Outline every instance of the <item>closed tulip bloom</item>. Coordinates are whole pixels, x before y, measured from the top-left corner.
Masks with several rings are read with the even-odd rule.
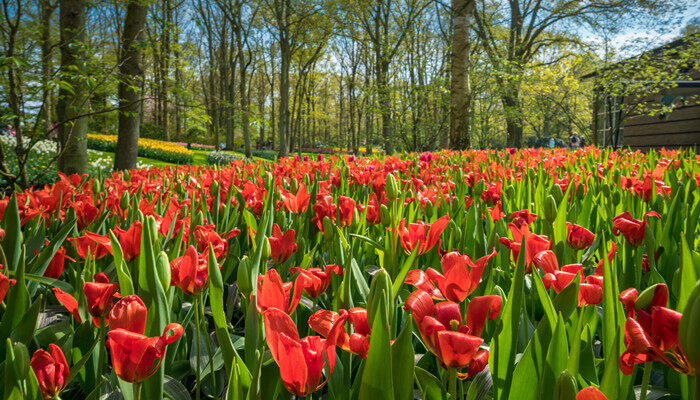
[[[71,258],[67,256],[65,248],[62,245],[56,252],[52,258],[43,275],[45,277],[53,279],[58,279],[61,275],[63,271],[65,264],[65,260],[68,259],[72,261],[76,261]]]
[[[331,264],[326,266],[323,270],[319,268],[310,268],[305,270],[298,267],[289,268],[291,273],[299,273],[299,278],[301,278],[301,283],[308,296],[312,298],[316,298],[325,292],[329,285],[331,280],[331,274],[334,273],[342,277],[343,271],[341,266],[333,264]]]
[[[185,294],[195,295],[201,292],[208,285],[208,262],[206,257],[199,257],[197,251],[191,244],[185,251],[184,255],[171,261],[170,265],[171,269],[171,285],[179,287]]]
[[[280,375],[286,389],[297,396],[303,397],[322,388],[328,380],[321,382],[323,370],[327,363],[328,369],[327,376],[329,377],[334,368],[335,360],[335,347],[330,341],[317,336],[310,336],[300,339],[297,329],[292,320],[285,312],[275,308],[267,309],[263,314],[267,344],[273,357],[280,369]]]
[[[257,282],[257,293],[256,304],[258,312],[262,313],[268,309],[272,308],[276,308],[290,314],[294,312],[301,298],[302,292],[304,288],[302,283],[303,277],[297,277],[294,283],[290,282],[282,282],[281,278],[275,269],[270,269],[263,275],[259,275]]]
[[[340,226],[348,226],[352,224],[356,203],[354,199],[344,196],[339,196],[338,203],[338,216],[337,218]]]
[[[83,286],[83,290],[87,299],[89,313],[94,317],[97,318],[105,316],[110,310],[112,306],[112,299],[119,289],[118,283],[110,283],[108,277],[103,273],[98,273],[94,275],[95,282],[86,282]]]
[[[587,248],[594,242],[595,236],[592,232],[585,228],[579,225],[567,222],[567,243],[572,249],[577,250],[582,250]]]
[[[64,388],[68,380],[70,373],[69,367],[63,352],[57,345],[51,343],[49,346],[49,351],[38,349],[31,358],[30,365],[37,379],[41,393],[44,399],[51,399],[56,397]]]
[[[613,226],[613,233],[616,237],[622,234],[630,245],[635,246],[640,246],[644,240],[645,234],[645,229],[648,224],[646,217],[651,216],[661,218],[659,214],[653,211],[649,211],[644,215],[642,220],[633,219],[629,212],[626,211],[612,218]]]
[[[141,299],[136,295],[129,295],[121,299],[113,306],[108,315],[109,324],[111,330],[122,329],[136,333],[143,334],[145,331],[147,316],[147,308]]]
[[[274,223],[272,227],[272,236],[268,238],[271,251],[271,258],[274,264],[283,264],[297,249],[297,245],[295,242],[295,232],[292,228],[283,233],[277,223]]]
[[[441,260],[443,274],[432,268],[428,268],[425,272],[419,269],[409,271],[406,277],[405,283],[412,285],[430,294],[434,299],[441,300],[449,300],[457,303],[461,302],[475,290],[480,280],[484,270],[490,259],[496,255],[495,248],[492,253],[480,258],[473,263],[468,255],[463,255],[457,252],[451,252],[444,255]]]
[[[436,246],[440,247],[440,236],[448,224],[450,219],[447,214],[431,224],[427,224],[423,221],[419,221],[415,223],[410,223],[406,228],[404,219],[401,220],[398,227],[398,235],[402,246],[406,254],[410,254],[417,246],[419,255],[426,253]]]
[[[142,224],[140,221],[135,221],[126,231],[118,227],[115,227],[116,236],[118,237],[125,261],[130,261],[134,260],[139,256],[141,244]]]
[[[162,336],[150,337],[123,329],[116,329],[108,331],[108,341],[113,369],[117,376],[124,381],[133,383],[140,382],[149,377],[158,370],[164,356],[167,345],[176,341],[183,334],[183,327],[176,323],[169,323],[164,330]]]

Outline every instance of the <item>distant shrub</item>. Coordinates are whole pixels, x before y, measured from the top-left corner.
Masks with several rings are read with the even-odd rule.
[[[251,155],[255,157],[261,158],[274,161],[277,160],[277,155],[278,155],[277,151],[273,150],[266,150],[252,149],[251,151]],[[239,153],[244,154],[244,150],[240,149],[235,152]]]
[[[210,165],[223,165],[228,164],[237,159],[241,159],[242,157],[236,154],[230,152],[216,151],[212,151],[207,154],[207,163]]]

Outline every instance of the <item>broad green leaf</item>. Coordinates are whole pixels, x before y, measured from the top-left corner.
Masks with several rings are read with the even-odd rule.
[[[553,394],[552,389],[555,385],[558,377],[566,368],[569,352],[568,344],[566,334],[566,328],[563,317],[560,313],[547,352],[544,371],[540,385],[540,399],[548,400],[552,399]]]
[[[683,311],[698,279],[697,272],[697,268],[700,268],[700,265],[694,265],[694,260],[693,253],[690,249],[684,235],[681,235],[681,241],[680,239],[681,249],[680,282],[680,289],[678,297],[678,302],[675,309]]]
[[[379,304],[372,323],[372,336],[369,347],[368,355],[361,379],[359,395],[359,400],[372,400],[379,399],[394,400],[392,357],[389,332],[388,317],[386,314],[384,302],[386,301],[385,296],[377,296]]]
[[[413,400],[413,394],[414,357],[414,350],[412,342],[413,318],[407,317],[404,327],[391,347],[392,367],[393,376],[394,398],[397,400]]]
[[[424,400],[442,400],[446,398],[446,392],[440,381],[433,375],[429,372],[419,367],[415,367],[415,380]]]

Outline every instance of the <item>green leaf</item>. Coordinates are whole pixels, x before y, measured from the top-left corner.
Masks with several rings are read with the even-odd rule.
[[[391,361],[393,376],[394,398],[397,400],[413,400],[413,394],[414,357],[414,349],[412,343],[412,324],[413,318],[408,317],[403,328],[398,337],[391,347],[391,353],[392,361]]]
[[[18,208],[16,196],[12,195],[3,213],[0,222],[0,226],[5,232],[5,237],[2,241],[1,244],[6,260],[0,260],[10,271],[17,270],[22,250],[21,247],[23,235],[21,228],[20,218]]]
[[[9,338],[13,330],[18,326],[24,315],[25,310],[28,308],[30,301],[25,279],[24,252],[23,247],[20,256],[20,260],[15,271],[14,279],[16,279],[16,284],[10,287],[4,303],[12,306],[7,308],[0,323],[0,337]],[[0,359],[4,359],[6,347],[0,346]]]
[[[48,245],[43,248],[39,255],[30,261],[28,265],[32,265],[30,271],[31,273],[39,276],[43,275],[46,269],[53,258],[53,257],[73,229],[76,222],[76,218],[71,218],[70,220],[63,223],[61,228],[58,232],[54,234]]]
[[[680,239],[681,249],[680,284],[680,289],[678,298],[678,302],[676,306],[676,310],[684,310],[690,296],[698,279],[696,268],[694,264],[693,255],[683,234]]]
[[[436,377],[427,371],[419,367],[415,367],[415,380],[424,400],[442,400],[446,398],[444,387]]]
[[[372,400],[379,399],[394,400],[392,360],[392,355],[390,343],[388,316],[386,315],[385,304],[385,296],[376,296],[379,303],[377,308],[379,312],[375,312],[372,327],[372,337],[370,342],[367,360],[361,378],[359,396],[359,400]]]
[[[566,334],[566,328],[563,317],[560,313],[547,353],[544,372],[540,385],[540,399],[548,400],[552,399],[553,394],[552,389],[555,385],[558,377],[566,368],[569,352],[568,344]]]
[[[109,235],[113,253],[113,257],[121,294],[127,296],[135,293],[131,276],[123,257],[123,252],[119,241],[112,231],[110,229]]]
[[[605,362],[605,368],[601,382],[600,388],[609,400],[615,400],[619,398],[620,394],[620,372],[619,368],[620,346],[620,330],[619,326],[616,326],[615,335],[612,341],[610,353],[606,355]]]
[[[419,252],[418,245],[413,250],[409,256],[405,261],[398,272],[398,273],[394,280],[392,288],[394,298],[396,298],[409,270],[413,264]]]
[[[547,318],[552,325],[557,319],[557,312],[553,304],[551,299],[544,286],[541,278],[536,270],[532,272],[532,276],[535,283],[537,294],[544,311]]]
[[[539,323],[532,338],[525,349],[521,358],[515,368],[511,384],[511,389],[509,399],[514,400],[532,400],[537,399],[538,392],[532,388],[539,387],[544,371],[544,365],[546,354],[552,335],[552,325],[556,324],[557,319],[550,321],[545,317]]]
[[[11,334],[11,339],[15,342],[19,342],[28,345],[34,336],[34,333],[37,323],[38,316],[41,310],[43,296],[39,295],[35,300],[31,307],[27,309],[22,318]]]
[[[557,312],[561,313],[564,319],[568,319],[571,314],[577,308],[580,278],[579,277],[581,273],[579,271],[574,278],[555,298],[553,302],[554,307]]]

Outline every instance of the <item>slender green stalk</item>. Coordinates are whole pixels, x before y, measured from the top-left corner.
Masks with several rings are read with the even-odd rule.
[[[200,324],[199,301],[199,296],[196,296],[194,300],[195,312],[195,332],[196,342],[195,346],[196,356],[196,400],[200,400],[201,396],[200,381],[200,345],[201,347],[200,338]]]
[[[135,382],[137,383],[133,383],[133,400],[140,400],[142,382]]]
[[[216,379],[213,359],[214,353],[208,335],[208,329],[207,331],[207,337],[205,338],[205,342],[209,359],[210,373],[212,384],[212,388],[216,388]],[[202,293],[198,294],[199,300],[199,307],[198,311],[201,315],[200,320],[204,322],[206,326],[206,321],[204,317],[204,302],[202,298]]]
[[[654,362],[646,362],[644,366],[644,369],[642,382],[640,396],[640,400],[646,400],[647,395],[647,391],[650,379],[653,363]]]
[[[455,400],[457,397],[457,370],[454,368],[450,368],[448,369],[449,377],[448,376],[449,384],[449,388],[450,400]]]
[[[106,356],[106,347],[105,343],[106,339],[105,326],[105,318],[100,316],[99,321],[99,326],[98,335],[100,343],[99,346],[98,360],[95,381],[95,383],[101,382],[101,379]]]

